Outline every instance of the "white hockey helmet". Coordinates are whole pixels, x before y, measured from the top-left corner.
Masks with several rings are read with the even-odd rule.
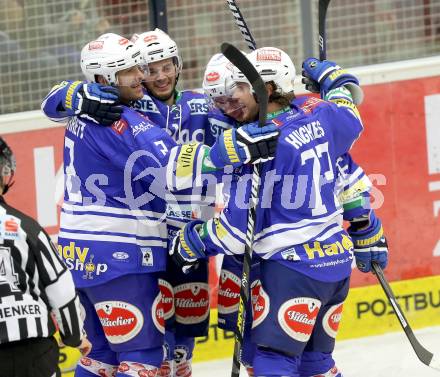
[[[263,47],[253,51],[247,55],[247,57],[265,82],[273,81],[277,86],[277,88],[283,95],[294,91],[294,81],[296,74],[295,67],[290,57],[283,51],[275,47]],[[232,77],[234,82],[248,82],[245,76],[236,68],[234,68]]]
[[[208,98],[212,98],[224,96],[228,94],[228,89],[233,82],[232,77],[233,64],[221,53],[217,53],[211,57],[206,67],[204,75],[203,84],[203,89],[205,94]]]
[[[140,51],[134,44],[127,39],[119,35],[112,33],[107,33],[100,36],[95,40],[88,43],[84,46],[81,52],[81,68],[83,73],[88,81],[92,82],[96,82],[96,75],[101,75],[112,85],[117,85],[117,80],[116,73],[120,71],[143,63]]]
[[[155,30],[133,35],[131,40],[140,50],[145,63],[155,62],[170,58],[174,59],[179,73],[182,68],[182,60],[179,54],[176,42],[169,37],[169,35],[160,29],[156,28]]]

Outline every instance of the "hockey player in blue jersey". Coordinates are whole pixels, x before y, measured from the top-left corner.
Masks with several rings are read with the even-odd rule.
[[[206,102],[204,95],[193,91],[177,91],[176,86],[182,66],[182,61],[176,44],[164,31],[156,30],[134,35],[132,39],[145,59],[144,94],[142,98],[132,102],[132,107],[149,118],[154,123],[163,128],[179,144],[191,142],[202,142],[208,145],[212,145],[219,133],[219,129],[229,126],[217,118],[212,118],[216,133],[211,133],[211,125]],[[167,296],[176,292],[175,306],[171,305],[165,315],[167,319],[175,319],[174,333],[166,332],[168,352],[176,355],[175,366],[168,359],[161,373],[168,376],[165,371],[187,377],[191,376],[191,362],[195,336],[207,335],[209,316],[207,261],[186,276],[171,263],[166,277],[160,280],[160,286],[165,300],[173,299]],[[195,191],[191,189],[181,191],[168,198],[167,207],[167,224],[168,236],[171,240],[180,228],[194,218],[211,218],[210,206],[200,204],[213,203],[212,187],[201,195],[200,190]],[[80,115],[94,121],[96,117],[105,126],[120,115],[121,110],[117,103],[117,92],[114,88],[95,85],[89,85],[88,91],[94,91],[93,95],[84,99]],[[43,104],[42,109],[52,120],[64,120],[65,114],[63,105],[67,91],[64,87],[50,92]],[[181,307],[180,303],[187,305],[187,300],[196,300],[197,310],[191,310],[187,307]],[[197,288],[197,298],[191,293]],[[199,305],[204,302],[204,306]]]
[[[122,117],[110,127],[95,127],[95,121],[77,115],[82,102],[93,101],[90,88],[87,83],[78,82],[58,87],[53,90],[65,91],[63,107],[69,119],[66,129],[64,161],[66,182],[65,201],[62,208],[58,250],[71,270],[86,314],[85,325],[88,334],[95,346],[88,358],[81,359],[76,376],[110,375],[118,368],[118,377],[142,373],[155,376],[163,358],[164,305],[159,290],[159,273],[164,270],[167,251],[166,206],[166,188],[177,190],[192,186],[200,174],[230,164],[238,166],[247,160],[260,159],[261,155],[250,155],[247,145],[258,134],[258,148],[271,150],[274,139],[274,129],[268,128],[262,132],[250,127],[246,130],[236,132],[230,141],[222,138],[210,148],[199,143],[194,143],[178,146],[163,129],[127,106],[121,106]],[[88,81],[113,86],[118,89],[122,104],[142,98],[144,74],[139,65],[144,60],[136,46],[123,37],[109,33],[85,45],[81,55],[81,67]]]
[[[361,168],[352,159],[348,153],[337,158],[337,187],[336,191],[340,202],[344,209],[343,215],[345,220],[361,219],[362,215],[369,214],[369,191],[371,187],[371,183]],[[211,118],[218,117],[221,122],[234,123],[236,127],[240,125],[233,116],[239,116],[241,106],[237,100],[227,95],[229,89],[233,83],[231,75],[232,64],[221,54],[216,54],[210,60],[205,70],[203,88],[212,109]],[[218,327],[227,330],[234,331],[236,326],[242,268],[242,257],[237,255],[224,255],[220,273],[218,293]],[[255,347],[250,341],[250,337],[247,335],[253,320],[247,316],[245,335],[242,347],[241,362],[246,367],[249,377],[253,376],[252,362]],[[328,93],[328,99],[344,99],[350,100],[353,95],[353,101],[359,103],[362,99],[362,89],[352,82],[349,91],[344,88],[335,88]],[[259,282],[259,262],[254,258],[251,270],[250,281],[252,299],[258,300]],[[285,87],[285,91],[293,91],[293,84],[295,76],[294,65],[289,63],[284,65],[283,75],[289,77],[291,81],[291,88]],[[319,93],[319,85],[309,79],[305,88]],[[302,357],[305,361],[309,356],[309,352],[304,352]],[[301,376],[308,377],[309,375],[306,370]]]
[[[296,99],[289,108],[283,109],[280,102],[277,107],[272,95],[268,109],[279,112],[268,116],[273,122],[280,125],[281,141],[274,162],[264,164],[262,170],[263,180],[256,222],[254,252],[261,257],[261,284],[258,298],[254,304],[253,340],[259,345],[254,359],[255,375],[260,376],[339,376],[331,356],[338,323],[332,320],[337,319],[347,292],[354,245],[341,226],[341,205],[335,197],[336,177],[341,161],[336,158],[346,153],[362,127],[354,104],[339,94],[334,97],[336,105],[314,99]],[[233,254],[243,252],[246,226],[246,209],[235,199],[236,194],[230,197],[228,205],[218,220],[211,220],[205,223],[195,222],[185,227],[176,240],[173,250],[175,258],[181,264],[191,263],[213,250]],[[355,242],[354,253],[358,267],[366,273],[373,259],[386,267],[387,251],[380,222],[368,208],[364,215],[352,210],[351,215],[360,215],[351,224],[349,232]],[[282,71],[283,53],[276,49],[258,49],[251,56],[251,60],[270,85],[269,95],[277,88],[283,88],[283,77],[276,74]],[[337,81],[354,82],[354,77],[341,71],[333,63],[308,60],[310,76],[328,92],[339,86]],[[255,118],[258,113],[258,107],[248,87],[239,78],[234,95],[243,105],[240,121]],[[336,74],[329,77],[321,74],[325,71]],[[352,204],[361,200],[353,195]],[[363,184],[359,183],[352,194]],[[345,197],[350,202],[350,194]]]

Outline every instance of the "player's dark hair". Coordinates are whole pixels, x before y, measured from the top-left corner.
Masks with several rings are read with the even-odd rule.
[[[269,102],[278,104],[283,107],[285,107],[290,106],[291,101],[296,98],[294,92],[290,92],[285,94],[280,93],[278,89],[278,87],[274,81],[270,81],[266,83],[270,85],[271,85],[273,90],[271,95],[269,97]]]

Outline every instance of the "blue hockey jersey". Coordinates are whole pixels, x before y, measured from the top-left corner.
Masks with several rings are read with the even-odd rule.
[[[208,147],[197,143],[178,146],[167,133],[131,108],[124,108],[122,118],[111,127],[98,127],[90,121],[76,117],[70,118],[66,127],[64,156],[65,194],[61,215],[59,239],[59,250],[72,272],[77,287],[83,287],[102,283],[124,274],[160,271],[164,269],[167,250],[166,203],[167,189],[176,190],[187,188],[200,181],[194,178],[201,176]]]
[[[337,104],[313,98],[301,98],[293,101],[291,109],[270,120],[279,126],[280,136],[275,159],[261,165],[261,180],[253,249],[255,254],[264,259],[272,259],[315,279],[323,281],[337,281],[349,276],[351,269],[353,243],[342,227],[343,197],[342,193],[347,192],[345,199],[348,204],[355,196],[350,197],[349,188],[366,184],[363,173],[358,172],[358,177],[349,182],[350,178],[342,176],[341,171],[348,171],[345,163],[351,163],[351,158],[346,154],[362,130],[362,124],[356,107],[349,102],[341,101]],[[243,166],[232,181],[228,202],[219,219],[212,219],[205,223],[203,229],[204,242],[209,253],[243,254],[245,246],[245,237],[247,226],[247,212],[252,172],[252,166]]]

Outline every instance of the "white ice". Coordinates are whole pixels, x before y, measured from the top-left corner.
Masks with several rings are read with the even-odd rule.
[[[440,372],[424,365],[419,361],[403,331],[375,336],[337,342],[334,355],[338,366],[343,373],[343,377],[440,377]],[[210,362],[193,364],[193,377],[230,377],[232,359],[227,359]],[[415,331],[416,336],[424,347],[434,354],[436,358],[440,358],[440,327],[431,327]],[[247,377],[246,372],[242,370],[240,376]]]

